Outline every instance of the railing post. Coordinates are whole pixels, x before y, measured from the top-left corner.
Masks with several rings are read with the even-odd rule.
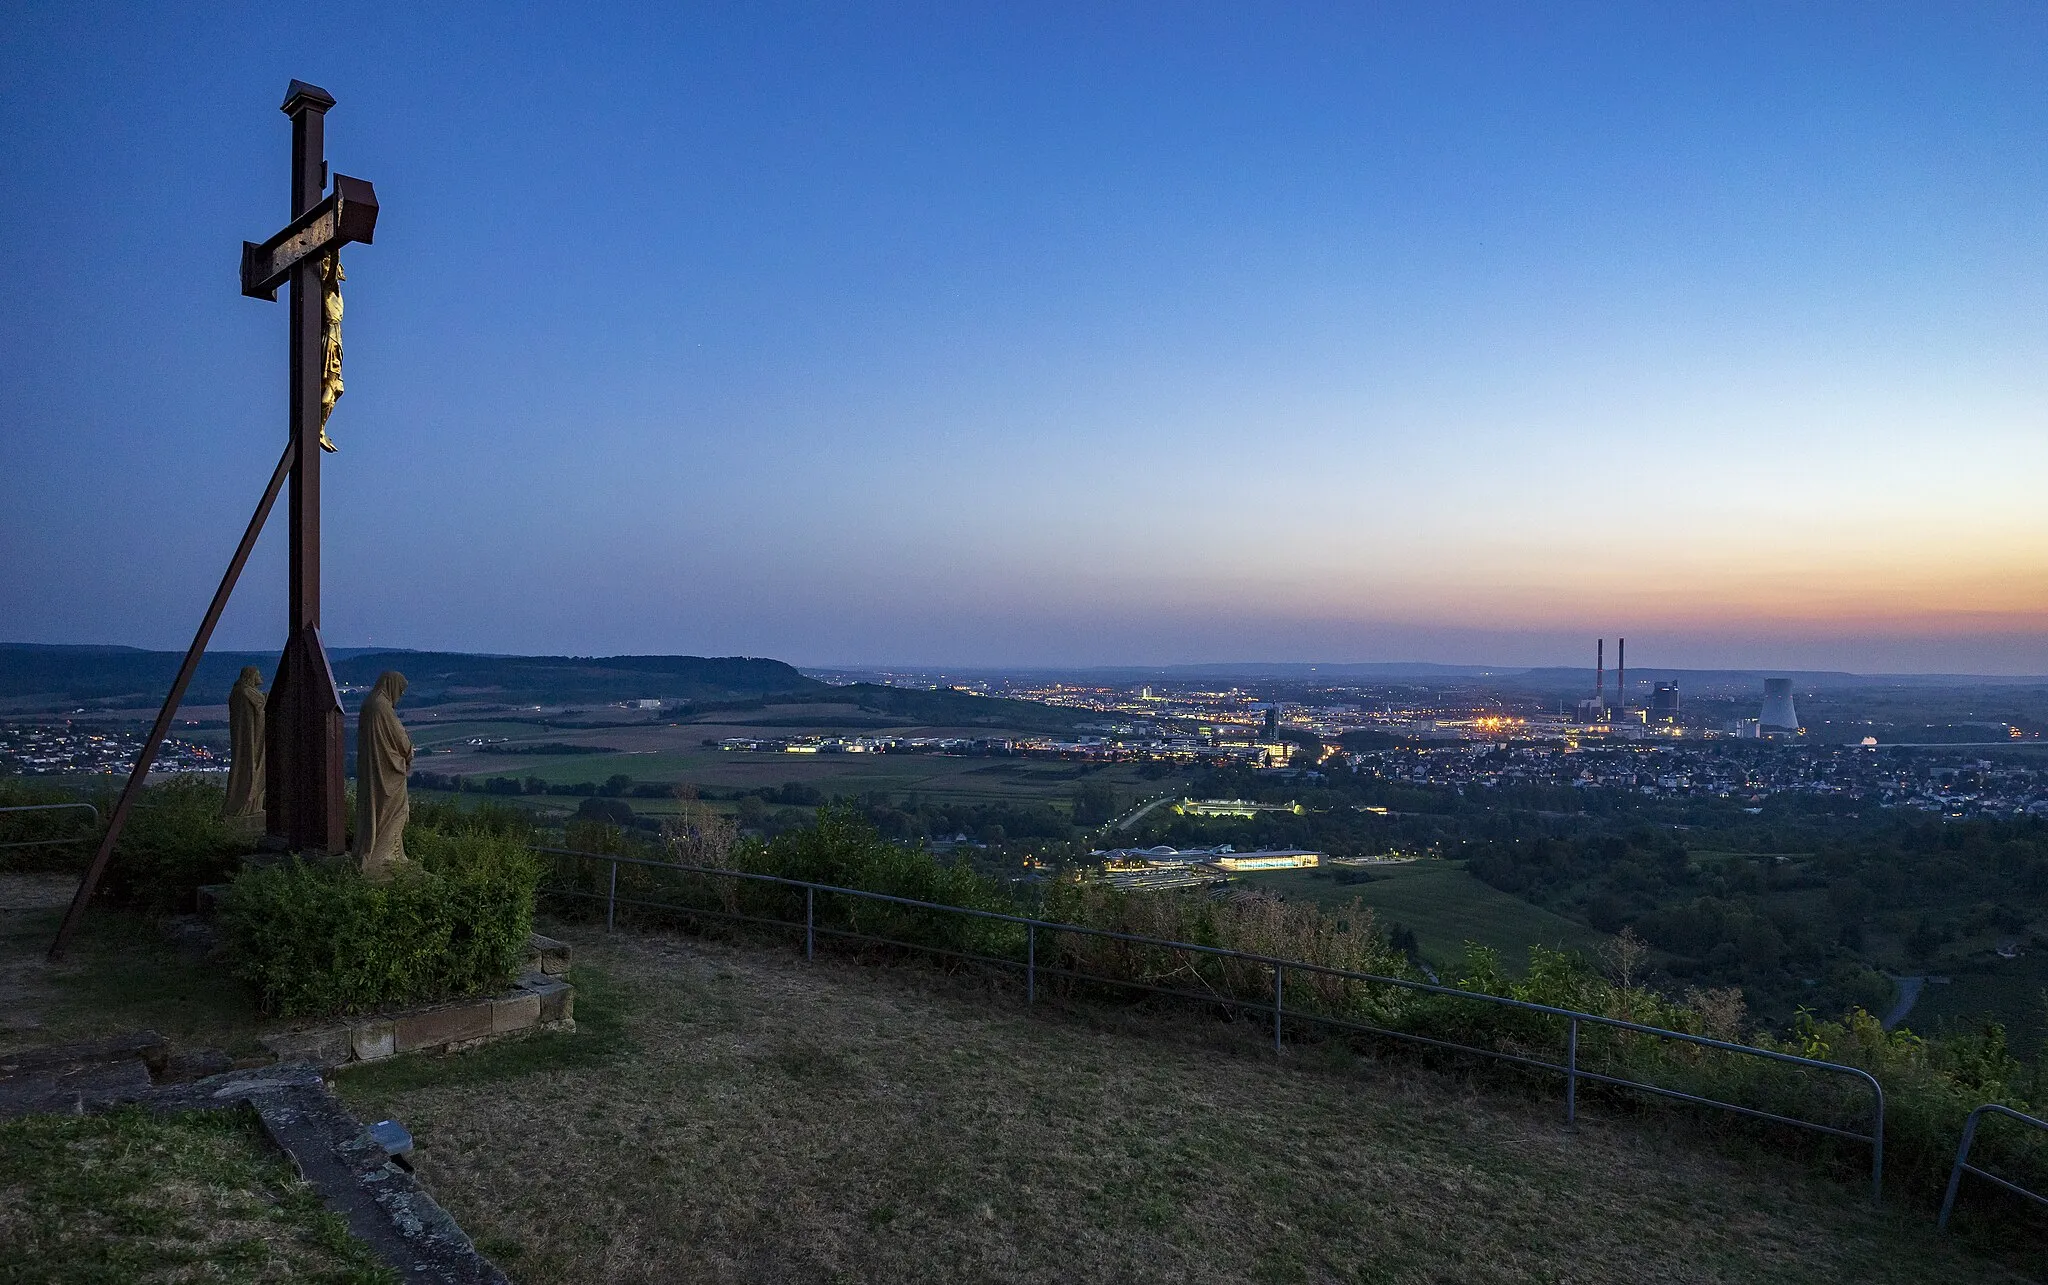
[[[618,862],[614,859],[610,863],[609,885],[607,903],[607,925],[606,930],[608,934],[614,932],[616,903],[616,889],[618,873]]]
[[[807,884],[806,889],[806,917],[805,956],[807,961],[814,959],[814,899],[815,889]]]
[[[1027,927],[1027,1004],[1035,1003],[1035,962],[1036,924],[1032,923]]]
[[[1938,1228],[1944,1231],[1958,1193],[1960,1181],[1964,1171],[1980,1117],[1979,1112],[1973,1111],[1967,1120],[1939,1214],[1937,1224]]]
[[[1882,1193],[1884,1146],[1885,1106],[1882,1084],[1876,1086],[1875,1094],[1874,1123],[1872,1138],[1873,1152],[1873,1207],[1881,1207]]]
[[[1566,1071],[1567,1089],[1566,1104],[1567,1124],[1574,1124],[1576,1113],[1577,1057],[1579,1030],[1579,1020],[1575,1017],[1571,1017],[1568,1024],[1566,1059]]]
[[[1276,1055],[1282,1053],[1282,1037],[1284,966],[1276,962],[1274,966],[1274,1044]]]

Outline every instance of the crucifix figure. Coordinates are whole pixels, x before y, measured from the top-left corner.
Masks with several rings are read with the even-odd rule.
[[[322,450],[335,450],[324,429],[340,393],[341,245],[372,240],[377,212],[374,190],[368,182],[337,174],[329,194],[324,153],[324,115],[336,100],[320,87],[293,80],[282,109],[293,121],[291,223],[265,243],[243,245],[242,293],[274,301],[278,285],[289,283],[289,420],[293,459],[289,480],[289,629],[267,705],[267,829],[271,837],[291,850],[337,852],[344,846],[342,707],[320,635],[320,469]]]

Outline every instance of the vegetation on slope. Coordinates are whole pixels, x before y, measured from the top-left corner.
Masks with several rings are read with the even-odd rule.
[[[337,1088],[364,1116],[396,1115],[415,1129],[421,1176],[497,1263],[526,1285],[597,1279],[1185,1282],[1334,1280],[1479,1283],[1787,1280],[1887,1285],[1934,1280],[2018,1281],[2024,1274],[1981,1252],[1982,1202],[1963,1209],[1960,1235],[1937,1235],[1924,1209],[1873,1211],[1862,1188],[1819,1178],[1777,1147],[1673,1147],[1670,1126],[1588,1112],[1574,1131],[1561,1128],[1554,1102],[1486,1091],[1450,1072],[1357,1056],[1342,1044],[1296,1045],[1277,1063],[1259,1023],[1186,1022],[1167,1012],[1039,1002],[923,969],[816,967],[788,947],[569,929],[579,962],[608,976],[625,1037],[603,1064],[506,1066],[492,1051],[342,1075]]]

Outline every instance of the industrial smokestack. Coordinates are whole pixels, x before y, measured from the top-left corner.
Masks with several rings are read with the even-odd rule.
[[[1625,638],[1618,638],[1617,657],[1617,705],[1623,709],[1627,709],[1627,693],[1625,675]]]
[[[1800,727],[1800,721],[1794,705],[1791,680],[1784,678],[1766,678],[1763,706],[1759,720],[1759,729],[1765,732],[1796,733]]]
[[[1596,641],[1596,701],[1604,704],[1604,638]]]

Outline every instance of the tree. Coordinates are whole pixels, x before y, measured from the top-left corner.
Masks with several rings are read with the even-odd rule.
[[[1073,818],[1075,824],[1089,826],[1105,824],[1117,816],[1117,800],[1114,786],[1105,782],[1090,782],[1076,786],[1072,796]]]
[[[605,823],[625,827],[632,827],[638,819],[630,805],[618,799],[592,796],[584,799],[574,814],[578,819]]]

